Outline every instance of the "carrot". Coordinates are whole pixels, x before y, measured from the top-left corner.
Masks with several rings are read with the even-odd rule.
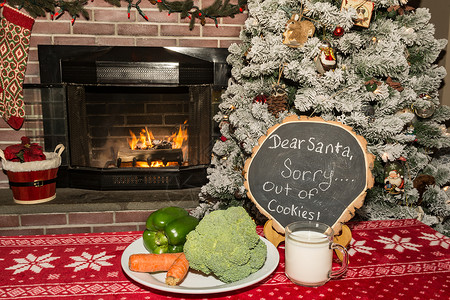
[[[182,253],[174,253],[152,254],[147,253],[145,254],[134,254],[130,255],[129,260],[129,268],[131,271],[142,272],[151,272],[168,271],[175,261]]]
[[[166,284],[171,285],[171,286],[179,284],[185,277],[189,269],[189,263],[187,259],[186,258],[184,253],[182,253],[175,261],[168,271],[166,275]]]

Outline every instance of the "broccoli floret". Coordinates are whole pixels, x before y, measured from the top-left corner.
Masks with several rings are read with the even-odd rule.
[[[266,245],[260,238],[256,231],[256,225],[243,207],[231,207],[226,210],[220,210],[214,211],[204,217],[199,223],[196,228],[187,235],[184,247],[184,252],[189,262],[191,268],[202,272],[208,275],[213,274],[220,280],[227,283],[234,282],[245,278],[257,271],[264,265],[267,253]]]

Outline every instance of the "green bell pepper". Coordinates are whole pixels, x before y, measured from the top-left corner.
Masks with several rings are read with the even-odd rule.
[[[184,244],[186,241],[186,235],[198,225],[199,221],[196,217],[190,216],[186,210],[180,207],[175,207],[173,206],[160,209],[150,214],[146,222],[146,229],[143,233],[143,241],[144,245],[149,252],[158,254],[167,252],[171,253],[182,252]]]

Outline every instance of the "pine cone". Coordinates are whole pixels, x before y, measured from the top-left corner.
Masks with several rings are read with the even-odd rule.
[[[277,93],[278,94],[273,94],[268,97],[267,99],[268,111],[273,115],[277,118],[279,113],[287,110],[288,106],[288,97],[286,93],[281,94]]]

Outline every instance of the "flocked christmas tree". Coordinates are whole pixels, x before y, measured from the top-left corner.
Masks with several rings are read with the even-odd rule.
[[[438,90],[446,73],[445,69],[437,66],[435,62],[448,41],[434,39],[434,25],[429,23],[430,14],[427,8],[412,8],[403,0],[248,0],[248,18],[241,33],[241,43],[230,46],[228,61],[232,67],[232,78],[222,98],[219,112],[215,117],[222,135],[213,146],[212,165],[208,172],[209,183],[202,188],[203,208],[218,200],[220,204],[249,203],[244,186],[244,163],[250,156],[260,137],[266,134],[268,128],[279,123],[288,115],[316,116],[348,125],[368,141],[368,151],[376,156],[374,168],[375,186],[369,191],[362,208],[356,212],[359,218],[370,219],[418,218],[446,235],[450,234],[450,206],[445,187],[450,179],[449,137],[444,124],[450,118],[450,107],[440,105]]]

